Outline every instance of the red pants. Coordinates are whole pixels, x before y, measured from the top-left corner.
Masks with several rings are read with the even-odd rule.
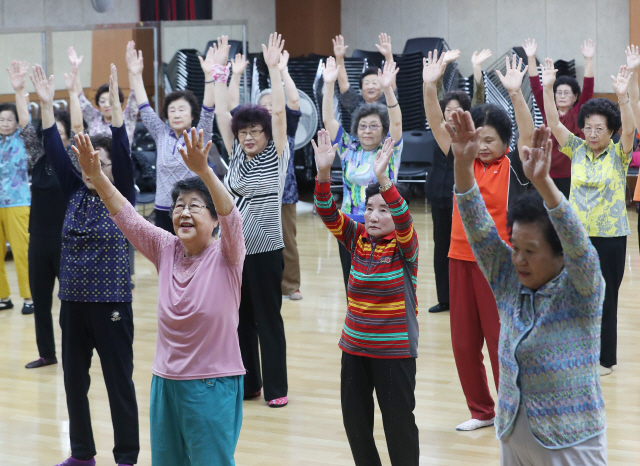
[[[473,419],[489,420],[495,417],[494,403],[489,390],[483,358],[482,349],[486,340],[495,382],[497,390],[499,379],[498,347],[500,328],[499,316],[494,296],[487,281],[476,262],[463,261],[449,258],[450,307],[450,321],[453,352],[462,388]]]

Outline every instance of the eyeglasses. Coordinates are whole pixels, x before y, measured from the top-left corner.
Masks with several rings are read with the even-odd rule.
[[[582,128],[585,135],[590,134],[602,135],[606,130],[606,128],[600,127],[593,128],[589,127]]]
[[[186,205],[184,202],[178,202],[171,204],[171,208],[174,214],[181,214],[185,209],[189,211],[192,215],[201,212],[203,208],[208,208],[207,206],[202,204],[194,201]]]
[[[358,130],[361,131],[366,131],[368,128],[371,132],[375,132],[378,128],[381,128],[381,126],[376,124],[367,125],[363,124],[359,124],[358,126]]]
[[[260,134],[264,132],[264,130],[259,130],[255,129],[257,130],[243,131],[239,131],[238,134],[239,139],[244,139],[250,134],[252,138],[257,138]]]
[[[563,91],[558,90],[557,92],[556,90],[556,95],[559,96],[563,97],[568,97],[572,95],[574,95],[572,91],[567,90]]]

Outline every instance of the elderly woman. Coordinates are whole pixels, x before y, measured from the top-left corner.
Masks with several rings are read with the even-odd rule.
[[[392,88],[398,70],[392,61],[386,62],[384,70],[378,70],[378,79],[386,98],[386,108],[381,104],[374,102],[359,106],[352,117],[351,134],[343,128],[335,118],[334,109],[334,84],[338,76],[340,68],[333,57],[328,57],[323,76],[325,82],[322,108],[324,125],[334,144],[338,144],[338,154],[341,161],[343,176],[343,197],[341,211],[352,219],[360,223],[364,222],[364,214],[366,210],[365,193],[367,186],[375,181],[373,170],[373,163],[379,150],[387,137],[395,141],[394,152],[388,167],[388,177],[396,183],[400,165],[403,145],[402,134],[402,114],[397,100]],[[339,250],[345,288],[347,288],[351,266],[351,255],[344,246],[340,245]]]
[[[418,430],[413,412],[415,405],[416,362],[418,341],[417,302],[416,290],[419,246],[412,219],[406,203],[388,176],[389,162],[394,153],[394,141],[388,137],[372,162],[372,169],[378,181],[366,187],[364,223],[358,223],[337,209],[330,189],[331,171],[336,149],[327,130],[318,132],[318,146],[313,142],[318,170],[314,197],[317,210],[322,220],[335,237],[353,256],[353,268],[349,278],[347,315],[339,345],[342,351],[341,400],[344,425],[356,465],[381,465],[373,435],[374,427],[374,389],[381,411],[390,459],[393,466],[417,466],[419,462]]]
[[[204,131],[204,141],[211,140],[214,115],[214,84],[210,77],[213,64],[213,49],[209,49],[204,60],[200,57],[201,67],[205,76],[205,91],[201,110],[194,94],[190,90],[175,91],[165,96],[163,108],[161,114],[162,120],[150,106],[142,77],[143,65],[144,67],[142,52],[130,47],[127,51],[127,61],[130,71],[130,79],[131,85],[136,94],[141,118],[147,129],[156,143],[157,150],[156,175],[155,224],[173,234],[174,229],[171,211],[171,189],[176,182],[196,176],[188,168],[179,153],[179,148],[184,146],[183,132],[194,126],[198,120],[197,129]]]
[[[78,174],[70,160],[55,124],[53,109],[53,75],[47,80],[42,67],[36,65],[31,79],[41,101],[43,134],[45,151],[62,189],[67,206],[62,235],[59,297],[61,301],[60,320],[62,331],[62,357],[69,418],[69,433],[71,445],[71,457],[59,464],[63,466],[94,466],[96,450],[92,432],[88,395],[90,383],[89,371],[94,348],[98,353],[109,398],[115,441],[113,452],[116,463],[123,465],[136,464],[139,451],[138,411],[132,375],[133,369],[133,324],[127,240],[110,219],[108,210],[100,199],[90,177],[86,173]],[[117,73],[112,64],[110,96],[113,113],[111,139],[94,135],[93,146],[98,148],[99,162],[110,180],[131,202],[135,201],[133,170],[128,141],[118,96]]]
[[[575,136],[561,121],[553,102],[553,93],[556,71],[551,60],[547,58],[542,76],[548,124],[558,143],[561,152],[571,159],[571,190],[569,201],[583,224],[600,258],[600,264],[606,287],[603,307],[600,363],[602,375],[609,375],[616,364],[618,291],[624,275],[627,237],[630,233],[626,205],[626,176],[632,155],[635,126],[628,90],[630,72],[625,66],[621,67],[617,76],[612,78],[614,91],[618,98],[618,105],[605,98],[593,99],[583,105],[576,120],[586,139]],[[612,137],[622,127],[619,143],[612,142]]]
[[[604,403],[598,370],[599,340],[604,284],[596,252],[579,217],[549,176],[553,152],[548,130],[543,127],[535,130],[532,148],[522,147],[524,171],[537,190],[519,197],[508,208],[508,224],[511,247],[501,236],[474,178],[474,166],[481,143],[481,129],[475,129],[470,113],[457,110],[453,117],[455,130],[449,126],[455,163],[455,182],[456,202],[474,255],[496,298],[502,326],[500,336],[500,383],[496,421],[496,431],[501,451],[501,464],[507,466],[607,465]]]
[[[172,216],[176,236],[147,222],[109,180],[105,174],[87,136],[78,137],[78,152],[82,169],[90,178],[115,223],[140,252],[156,266],[159,278],[157,348],[152,368],[153,378],[151,389],[151,451],[153,466],[197,465],[212,464],[229,466],[234,464],[234,454],[242,422],[243,376],[245,372],[241,357],[237,331],[242,271],[245,252],[241,216],[222,183],[207,164],[207,154],[212,142],[203,143],[203,130],[191,129],[191,137],[184,131],[185,148],[179,149],[184,162],[199,177],[176,182],[172,190]],[[221,238],[215,241],[212,234],[219,222],[222,228]]]
[[[238,332],[244,365],[247,370],[244,391],[247,398],[260,397],[264,377],[264,396],[270,407],[282,407],[288,403],[288,388],[286,358],[286,341],[281,309],[282,302],[281,285],[284,265],[281,214],[281,201],[290,153],[288,145],[284,89],[278,65],[284,43],[279,35],[274,33],[270,37],[268,46],[263,45],[263,54],[270,73],[272,110],[271,114],[261,106],[246,105],[237,109],[232,117],[228,108],[227,89],[229,44],[226,36],[219,37],[213,59],[218,125],[226,148],[230,156],[228,172],[224,180],[225,185],[234,198],[243,220],[243,232],[247,251],[243,270]],[[260,366],[262,360],[262,378]]]
[[[554,97],[554,105],[558,112],[561,123],[575,135],[583,139],[584,135],[576,122],[581,106],[593,97],[594,85],[594,73],[593,58],[595,50],[595,43],[589,39],[580,47],[584,58],[584,75],[582,92],[576,79],[570,76],[560,76],[555,82],[553,87]],[[553,137],[553,160],[550,173],[553,180],[564,195],[568,200],[571,186],[571,160],[559,150],[558,141]],[[528,58],[530,84],[537,104],[545,121],[547,120],[546,104],[543,97],[543,88],[541,84],[536,63],[537,44],[535,39],[527,39],[523,45]]]
[[[430,314],[450,310],[448,256],[451,234],[453,203],[453,166],[450,154],[450,140],[444,127],[445,121],[449,121],[453,110],[460,108],[466,111],[485,102],[484,84],[481,64],[492,55],[490,50],[485,49],[472,55],[472,62],[474,74],[474,87],[473,100],[463,91],[449,91],[440,98],[440,89],[447,62],[447,54],[442,54],[439,60],[436,52],[429,64],[425,59],[423,73],[423,94],[426,117],[437,144],[436,151],[433,155],[433,163],[428,175],[425,194],[431,205],[434,243],[434,270],[438,303],[429,309]]]

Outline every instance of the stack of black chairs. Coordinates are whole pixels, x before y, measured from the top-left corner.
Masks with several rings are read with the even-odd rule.
[[[384,56],[378,51],[367,51],[359,49],[355,49],[352,54],[352,59],[362,60],[366,61],[368,67],[375,67],[382,68],[384,61]],[[344,59],[347,60],[347,58]]]
[[[187,89],[192,91],[198,100],[199,104],[202,104],[204,93],[204,75],[198,58],[199,52],[194,49],[182,49],[176,53],[167,67],[166,74],[172,90],[182,90]]]
[[[568,76],[576,78],[575,59],[568,61],[562,60],[558,60],[554,62],[554,67],[558,70],[555,77],[564,76]]]
[[[398,99],[402,113],[403,131],[417,130],[421,130],[426,128],[426,119],[423,100],[423,81],[422,77],[423,63],[424,56],[422,52],[416,52],[393,56],[399,71],[396,78],[396,82],[398,91]]]

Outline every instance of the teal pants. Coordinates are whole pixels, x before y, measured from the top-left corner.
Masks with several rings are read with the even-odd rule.
[[[236,376],[191,380],[175,380],[162,378],[154,375],[152,380],[150,410],[152,466],[235,466],[234,455],[242,424],[243,376]]]

